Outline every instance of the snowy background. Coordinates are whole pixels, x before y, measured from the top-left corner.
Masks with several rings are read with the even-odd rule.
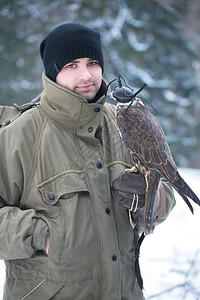
[[[192,204],[194,208],[194,215],[192,215],[182,198],[176,193],[177,204],[167,220],[156,228],[153,234],[146,237],[141,247],[141,252],[140,261],[145,288],[144,292],[147,300],[151,299],[162,300],[200,300],[200,289],[199,285],[200,279],[200,236],[199,232],[200,224],[200,209],[196,204]],[[200,170],[188,169],[179,169],[180,173],[196,194],[200,197]],[[0,260],[0,300],[2,300],[4,277],[5,279],[5,270],[3,261]]]

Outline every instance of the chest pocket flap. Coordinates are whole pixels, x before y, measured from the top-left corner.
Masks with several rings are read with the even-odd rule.
[[[88,192],[89,190],[86,182],[85,175],[84,171],[65,171],[45,181],[38,185],[38,188],[42,195],[44,201],[48,203],[49,204],[54,205],[60,198],[68,195],[72,193],[83,192],[83,191]]]

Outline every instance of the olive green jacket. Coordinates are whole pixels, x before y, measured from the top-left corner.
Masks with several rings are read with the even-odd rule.
[[[126,210],[118,206],[118,199],[111,192],[111,182],[121,174],[127,167],[131,167],[132,162],[120,138],[114,119],[114,110],[111,104],[104,103],[106,99],[103,95],[97,103],[88,103],[84,98],[73,93],[53,82],[43,75],[44,90],[41,96],[40,105],[25,112],[18,119],[0,130],[0,258],[6,260],[6,278],[4,300],[36,299],[41,300],[53,299],[58,300],[123,300],[145,299],[136,279],[134,267],[134,237],[136,233],[130,225],[128,215]],[[171,190],[166,184],[167,198],[166,216],[174,205],[174,198]],[[50,246],[48,256],[45,252],[45,243],[48,233],[50,237]]]

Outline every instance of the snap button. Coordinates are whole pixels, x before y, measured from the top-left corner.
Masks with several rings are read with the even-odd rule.
[[[99,109],[101,108],[97,107],[95,109],[94,107],[94,112],[99,112],[101,110]]]
[[[82,130],[83,128],[82,124],[81,126],[80,124],[79,129]]]
[[[88,130],[89,134],[90,133],[93,131],[93,127],[89,127]]]
[[[102,163],[101,162],[97,162],[96,167],[100,169],[101,167],[102,169]]]
[[[110,209],[108,208],[107,207],[105,211],[106,213],[107,214],[109,215],[110,213]]]
[[[8,119],[6,122],[5,120],[5,125],[7,125],[11,123],[10,119],[9,121]]]
[[[50,194],[49,196],[49,200],[54,200],[55,199],[55,195],[54,194]]]
[[[112,258],[113,261],[116,261],[117,260],[117,256],[115,255],[113,255]]]

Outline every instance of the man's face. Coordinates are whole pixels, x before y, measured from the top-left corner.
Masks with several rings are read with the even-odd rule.
[[[89,103],[96,95],[101,85],[102,81],[102,69],[98,61],[90,58],[78,58],[65,65],[57,75],[56,79],[56,83],[70,90],[87,99]]]

